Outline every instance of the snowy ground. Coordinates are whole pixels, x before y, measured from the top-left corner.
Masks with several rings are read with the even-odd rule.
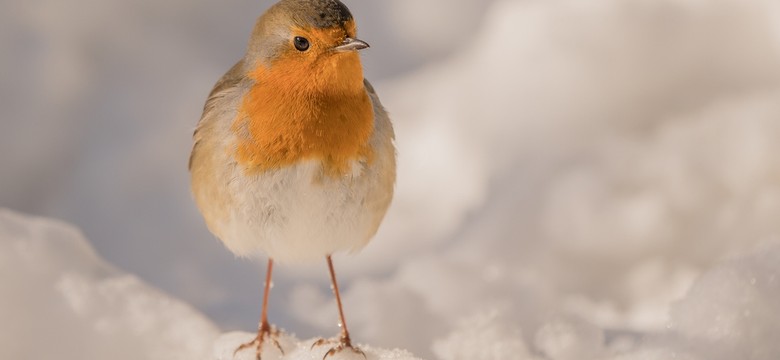
[[[400,165],[397,198],[376,240],[359,256],[335,258],[344,283],[348,321],[357,341],[385,348],[404,348],[429,359],[778,359],[780,296],[777,275],[780,268],[780,4],[773,0],[571,0],[403,1],[359,2],[352,6],[373,49],[366,56],[367,71],[396,122]],[[234,1],[204,2],[166,1],[77,0],[67,3],[39,0],[6,5],[16,11],[0,11],[0,67],[0,95],[0,206],[67,219],[83,229],[100,254],[117,266],[195,306],[225,330],[252,330],[259,314],[260,265],[237,261],[207,234],[188,195],[186,165],[191,132],[209,87],[239,54],[260,5]],[[334,335],[335,313],[322,263],[308,269],[279,268],[271,304],[273,321],[307,338]],[[2,288],[1,310],[15,321],[0,321],[0,343],[28,347],[38,338],[15,328],[44,321],[35,310],[13,311],[3,301],[61,308],[56,296],[24,298],[27,288],[57,294],[51,272],[44,281],[3,250],[0,276],[11,277],[4,264],[32,272],[15,280],[8,294]],[[71,16],[69,8],[90,10]],[[448,5],[447,17],[436,13]]]
[[[277,339],[280,347],[270,346],[264,346],[261,355],[262,359],[302,360],[323,359],[326,354],[333,346],[314,346],[322,338],[316,338],[302,341],[289,334],[284,334]],[[218,339],[214,347],[214,354],[215,360],[256,360],[256,351],[249,349],[236,353],[237,348],[255,338],[255,334],[237,332],[225,334]],[[379,349],[364,345],[359,345],[358,349],[362,355],[356,351],[345,350],[329,356],[328,359],[335,360],[421,360],[407,351],[398,349],[391,350]]]
[[[216,326],[190,306],[169,297],[145,284],[136,277],[119,271],[101,259],[78,231],[71,226],[57,221],[26,217],[0,208],[0,282],[2,289],[0,300],[0,359],[207,359],[213,340],[218,334]]]
[[[431,344],[437,359],[448,360],[552,359],[557,360],[596,359],[776,359],[780,351],[777,339],[780,333],[780,242],[762,245],[749,255],[723,262],[705,272],[692,286],[685,297],[672,306],[665,330],[642,334],[605,329],[577,314],[577,306],[565,306],[537,288],[517,298],[526,303],[523,308],[512,303],[511,298],[501,299],[500,290],[525,283],[508,277],[499,270],[487,270],[482,273],[463,274],[452,267],[459,263],[456,257],[442,257],[441,263],[428,259],[426,266],[441,269],[413,279],[401,276],[390,283],[355,286],[352,303],[359,304],[356,312],[366,320],[359,333],[363,336],[385,339],[403,339],[402,331],[425,338],[436,322],[420,315],[420,305],[441,300],[437,311],[447,318],[448,307],[457,307],[464,301],[459,294],[483,299],[481,309],[460,320],[452,332]],[[226,333],[212,345],[217,336],[216,326],[192,308],[144,284],[134,276],[122,273],[100,259],[77,230],[61,222],[23,216],[6,210],[0,210],[0,278],[4,287],[0,305],[0,357],[10,359],[205,359],[230,360],[238,346],[253,339],[252,333]],[[283,353],[272,346],[265,346],[263,359],[305,360],[322,358],[328,347],[311,347],[316,339],[302,341],[291,335],[284,335],[278,340]],[[386,350],[360,345],[369,360],[418,360],[404,350]],[[428,298],[420,304],[413,304],[415,296],[410,295],[415,284],[427,284]],[[343,352],[331,358],[337,360],[363,358],[353,353]],[[463,283],[474,283],[474,278],[480,278],[484,288],[462,287]],[[235,359],[254,359],[253,351],[249,350],[238,354]]]
[[[28,217],[0,208],[0,281],[3,285],[0,301],[0,359],[110,359],[145,360],[206,359],[229,360],[256,359],[252,350],[244,351],[234,358],[234,351],[243,343],[250,341],[254,335],[241,333],[227,334],[217,340],[217,327],[191,307],[148,286],[136,277],[117,270],[99,258],[80,232],[71,226],[59,221]],[[321,359],[329,347],[311,347],[315,340],[301,342],[292,335],[284,335],[279,341],[286,352],[285,360]],[[419,360],[407,352],[400,350],[385,350],[361,346],[369,360]],[[265,346],[264,359],[279,358],[273,346]],[[330,358],[334,360],[356,359],[353,353],[344,352]]]

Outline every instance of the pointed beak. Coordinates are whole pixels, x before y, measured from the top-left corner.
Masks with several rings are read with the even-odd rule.
[[[333,48],[333,51],[338,52],[342,52],[357,51],[371,47],[369,44],[361,40],[348,37],[346,37],[342,44],[338,46]]]

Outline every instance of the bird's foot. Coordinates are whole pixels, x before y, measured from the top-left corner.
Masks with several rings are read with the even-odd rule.
[[[325,354],[322,359],[325,360],[345,350],[361,356],[365,359],[367,359],[366,354],[362,350],[357,347],[352,346],[351,342],[349,338],[342,335],[339,339],[320,339],[312,344],[312,349],[318,347],[326,345],[332,346]]]
[[[249,348],[254,348],[256,352],[256,360],[262,360],[262,354],[264,345],[269,343],[275,347],[283,356],[285,353],[279,341],[279,337],[283,333],[275,327],[267,324],[261,326],[255,339],[238,347],[233,353],[234,357],[240,352]]]

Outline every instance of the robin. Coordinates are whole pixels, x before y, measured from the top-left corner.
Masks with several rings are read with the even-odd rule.
[[[270,343],[282,350],[277,340],[278,330],[267,321],[268,300],[274,262],[297,263],[320,259],[326,260],[339,313],[341,332],[336,340],[320,341],[314,345],[334,343],[325,358],[346,349],[363,354],[352,345],[344,314],[331,256],[338,251],[354,252],[364,247],[377,231],[393,196],[395,177],[394,132],[389,118],[372,86],[364,77],[359,52],[370,45],[356,37],[356,23],[348,8],[338,0],[282,0],[271,7],[257,20],[245,56],[217,82],[206,101],[203,114],[196,128],[189,166],[194,197],[210,231],[238,256],[247,257],[265,254],[268,258],[261,317],[256,339],[235,351],[255,347],[258,360],[264,343]]]

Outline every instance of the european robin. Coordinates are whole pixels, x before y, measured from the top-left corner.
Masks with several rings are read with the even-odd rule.
[[[189,166],[194,197],[210,231],[238,256],[267,255],[268,261],[260,324],[256,339],[235,351],[255,347],[259,359],[264,342],[280,347],[276,340],[277,330],[269,324],[267,316],[268,298],[274,261],[290,263],[326,258],[341,321],[341,332],[326,357],[346,349],[361,353],[352,344],[345,321],[331,255],[339,251],[356,251],[364,247],[376,232],[391,201],[395,180],[394,132],[389,118],[370,83],[364,78],[359,51],[370,46],[356,37],[356,23],[347,7],[338,0],[282,0],[265,12],[256,22],[245,56],[217,82],[207,99],[202,117],[196,128]],[[314,345],[322,345],[332,341],[320,341]]]

